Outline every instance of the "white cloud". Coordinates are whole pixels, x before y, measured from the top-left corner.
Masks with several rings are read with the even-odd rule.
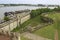
[[[60,4],[60,0],[0,0],[0,3],[19,3],[30,4]]]

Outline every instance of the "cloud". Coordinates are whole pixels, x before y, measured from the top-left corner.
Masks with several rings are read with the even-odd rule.
[[[26,4],[60,4],[60,0],[0,0],[0,3],[8,3],[6,4],[11,3],[15,3],[13,4],[18,3],[19,3],[23,4],[21,3]]]

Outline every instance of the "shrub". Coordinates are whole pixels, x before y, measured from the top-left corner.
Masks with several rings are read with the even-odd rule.
[[[31,18],[35,18],[34,17],[46,12],[51,12],[52,10],[53,9],[46,8],[42,8],[40,9],[32,10],[30,14],[31,14]]]
[[[59,12],[60,11],[60,7],[56,8],[54,8],[53,11],[58,11]]]
[[[11,20],[8,18],[10,17],[5,16],[4,15],[4,20],[7,21]]]

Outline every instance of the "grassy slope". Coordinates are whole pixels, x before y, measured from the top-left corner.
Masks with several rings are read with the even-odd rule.
[[[34,32],[34,34],[47,38],[52,39],[54,39],[54,28],[51,26],[53,25],[49,25],[49,26],[42,28]]]
[[[18,31],[22,28],[23,28],[28,25],[31,24],[31,26],[35,26],[39,24],[40,24],[40,15],[27,21],[22,24],[20,28],[18,28],[18,27],[13,30],[14,31]]]
[[[49,17],[50,17],[54,19],[54,17],[58,16],[58,17],[60,17],[60,13],[56,13],[56,14],[49,14]],[[59,40],[60,40],[60,29],[58,31]],[[59,18],[60,19],[60,18]]]
[[[49,38],[54,40],[54,29],[53,25],[50,25],[46,27],[38,30],[34,32],[34,34],[39,35],[43,37]],[[58,13],[59,14],[51,14],[53,13],[49,14],[49,17],[53,19],[55,19],[53,18],[57,16],[55,15],[58,15],[60,18],[60,14]],[[60,36],[60,30],[59,32],[59,38]],[[60,38],[58,39],[60,40]]]
[[[34,26],[39,24],[40,22],[40,16],[38,16],[36,17],[31,19],[22,24],[22,27],[24,27],[30,24],[32,25],[30,26]]]

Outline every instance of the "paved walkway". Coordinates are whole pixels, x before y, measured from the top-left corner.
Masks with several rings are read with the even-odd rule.
[[[44,38],[31,33],[26,32],[22,34],[23,36],[24,37],[25,37],[32,40],[51,40],[53,39]]]

